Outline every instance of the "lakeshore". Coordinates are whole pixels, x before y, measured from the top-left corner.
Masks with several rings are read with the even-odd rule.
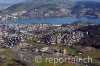
[[[93,23],[100,24],[100,18],[94,18],[96,19],[92,18],[94,19],[90,18],[83,17],[77,18],[72,17],[69,17],[65,18],[37,18],[23,19],[10,19],[2,21],[1,22],[1,23],[6,24],[29,24],[38,23],[42,23],[55,24],[64,24],[69,23],[67,24],[72,23],[76,21],[88,22]]]

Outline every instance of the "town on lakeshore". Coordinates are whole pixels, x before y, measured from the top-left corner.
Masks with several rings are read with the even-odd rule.
[[[44,24],[46,23],[37,24],[39,23],[35,24],[12,24],[8,25],[0,24],[0,48],[1,56],[0,56],[2,60],[7,59],[7,56],[2,54],[2,53],[6,51],[6,55],[8,52],[8,57],[11,58],[10,61],[12,58],[13,54],[17,59],[19,59],[21,63],[28,62],[26,63],[35,62],[34,59],[34,58],[39,55],[40,56],[41,54],[41,57],[54,58],[59,57],[64,58],[68,57],[73,58],[79,58],[83,55],[87,55],[83,57],[85,57],[89,56],[84,53],[94,51],[97,49],[93,48],[94,47],[98,48],[100,42],[100,38],[97,38],[100,36],[100,32],[97,31],[100,31],[100,26],[96,24],[91,23],[77,22],[73,22],[75,23],[67,24]],[[71,65],[66,62],[64,62],[65,66],[66,64]],[[72,63],[72,65],[75,64],[81,64],[79,63]],[[11,53],[9,56],[9,52]],[[14,59],[13,59],[14,61],[16,60]],[[93,39],[91,38],[94,37]],[[84,63],[83,64],[84,66]]]
[[[7,1],[0,0],[0,66],[100,66],[100,1],[94,1],[86,0],[88,1],[80,0],[28,0],[10,0],[12,1],[5,0]]]

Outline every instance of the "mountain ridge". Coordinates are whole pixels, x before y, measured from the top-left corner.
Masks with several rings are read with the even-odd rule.
[[[35,2],[21,3],[15,4],[11,6],[4,10],[5,13],[6,11],[6,14],[9,14],[20,13],[18,12],[22,13],[22,11],[26,11],[26,12],[20,15],[18,14],[16,16],[24,18],[28,17],[29,18],[35,18],[39,17],[37,18],[44,17],[71,17],[69,16],[74,17],[85,17],[96,18],[100,17],[100,6],[99,8],[100,4],[99,2],[85,1],[75,2],[75,3],[68,0],[67,2],[67,0],[61,1],[55,0],[57,1],[51,0],[49,0],[47,3],[47,0],[41,0],[43,1],[37,0],[33,1]]]

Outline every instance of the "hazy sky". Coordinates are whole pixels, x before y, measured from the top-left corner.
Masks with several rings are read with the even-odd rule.
[[[0,4],[13,4],[23,2],[32,1],[30,0],[0,0]],[[100,0],[72,0],[75,1],[99,1],[100,3]]]
[[[72,0],[75,1],[95,1],[100,2],[100,0]]]
[[[5,4],[9,4],[18,3],[26,1],[29,1],[27,0],[0,0],[0,3]]]

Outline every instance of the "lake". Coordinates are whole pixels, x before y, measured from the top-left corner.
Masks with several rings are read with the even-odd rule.
[[[100,18],[94,19],[91,18],[91,19],[83,17],[79,18],[69,17],[65,18],[39,18],[25,19],[10,19],[3,22],[5,24],[26,24],[39,23],[45,23],[58,24],[71,23],[77,21],[90,22],[92,22],[100,24]]]

